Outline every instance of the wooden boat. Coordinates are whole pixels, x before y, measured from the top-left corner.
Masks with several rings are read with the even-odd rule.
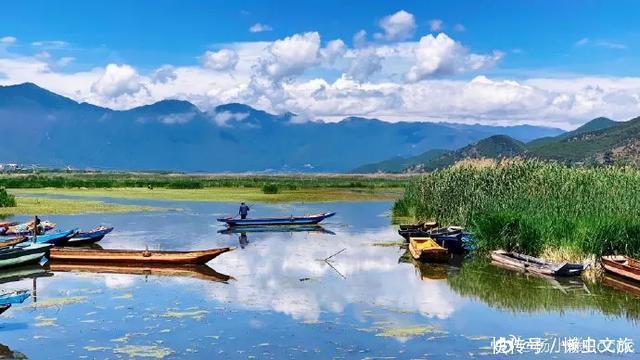
[[[229,227],[240,226],[262,226],[285,225],[306,225],[317,224],[327,218],[334,216],[336,212],[331,212],[329,213],[325,213],[302,216],[295,216],[276,218],[278,217],[268,218],[254,218],[240,219],[232,217],[222,218],[218,218],[217,221],[226,223]]]
[[[577,276],[584,270],[584,266],[582,264],[562,263],[551,263],[535,257],[515,252],[509,252],[502,250],[491,251],[491,259],[496,262],[517,270],[551,276]]]
[[[13,247],[14,246],[24,242],[28,240],[28,238],[23,236],[24,237],[18,237],[2,241],[0,241],[0,249],[3,248]]]
[[[162,264],[185,265],[192,265],[205,264],[219,255],[234,249],[230,247],[214,249],[195,251],[164,251],[142,250],[120,250],[108,249],[98,250],[82,248],[72,248],[64,247],[51,249],[50,258],[52,262],[75,262],[126,263],[131,265],[136,264]]]
[[[0,249],[0,268],[5,268],[40,262],[44,258],[48,257],[50,249],[54,245],[48,244],[31,244],[23,243],[11,248]]]
[[[61,231],[42,235],[38,235],[35,237],[36,243],[42,243],[51,244],[55,246],[61,246],[65,245],[68,241],[78,233],[78,228],[65,231]],[[33,240],[33,236],[29,236],[29,240]]]
[[[408,241],[410,237],[431,237],[433,238],[437,236],[454,235],[463,234],[463,228],[451,226],[452,227],[441,228],[419,229],[401,229],[398,231],[399,235],[400,235]]]
[[[447,250],[436,243],[433,239],[426,237],[411,237],[409,245],[409,250],[412,256],[415,260],[431,262],[446,262],[449,258],[449,254]]]
[[[187,277],[214,282],[222,282],[226,283],[231,280],[236,280],[231,276],[219,273],[207,265],[185,265],[181,266],[171,265],[158,265],[150,264],[132,265],[134,266],[115,263],[75,262],[71,263],[65,262],[53,262],[48,265],[48,269],[55,272],[76,272],[106,274],[122,274],[148,276],[183,277]]]
[[[404,237],[407,241],[412,237],[429,237],[436,241],[437,244],[447,249],[453,253],[462,253],[466,251],[465,244],[465,234],[462,230],[462,228],[456,227],[451,227],[447,228],[435,228],[428,230],[398,230],[399,234]]]
[[[2,314],[10,308],[12,306],[9,304],[5,305],[0,306],[0,315]],[[8,357],[7,359],[9,359]]]
[[[13,291],[7,292],[0,294],[0,305],[4,305],[19,304],[24,302],[31,295],[29,290],[17,290]]]
[[[74,236],[66,243],[67,246],[78,245],[83,245],[95,243],[101,240],[108,234],[113,231],[113,227],[100,226],[88,231],[80,231]]]
[[[601,262],[604,268],[607,272],[612,273],[625,278],[640,282],[640,261],[626,256],[604,256],[601,258]]]

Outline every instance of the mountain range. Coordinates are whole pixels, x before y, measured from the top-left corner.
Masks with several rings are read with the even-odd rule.
[[[361,164],[393,157],[411,158],[434,149],[440,149],[434,155],[442,155],[448,150],[458,149],[493,135],[506,135],[519,141],[528,142],[536,139],[561,135],[563,131],[559,129],[525,125],[508,127],[446,123],[414,122],[391,122],[355,117],[346,118],[338,122],[309,121],[299,122],[295,114],[287,113],[275,115],[238,103],[220,105],[207,112],[184,100],[164,100],[153,104],[120,111],[78,102],[29,83],[17,85],[0,86],[0,121],[3,131],[3,140],[0,149],[0,162],[41,164],[54,167],[95,168],[126,170],[163,170],[193,172],[295,171],[324,172],[339,172],[351,170]]]
[[[493,159],[502,159],[515,157],[557,161],[568,164],[611,164],[616,163],[640,166],[640,117],[623,122],[617,122],[607,118],[601,117],[592,120],[575,130],[550,137],[545,137],[526,142],[521,141],[505,135],[494,135],[456,150],[440,152],[436,150],[430,150],[418,156],[405,158],[394,157],[384,161],[372,163],[355,168],[352,172],[361,173],[386,172],[394,173],[434,171],[451,165],[461,160],[486,158]]]

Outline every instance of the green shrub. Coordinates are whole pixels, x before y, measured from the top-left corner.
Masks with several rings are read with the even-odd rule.
[[[266,194],[275,194],[279,193],[279,189],[277,185],[275,184],[265,184],[262,188],[263,193]]]
[[[5,188],[0,188],[0,207],[16,207],[17,203],[14,195],[8,193]]]

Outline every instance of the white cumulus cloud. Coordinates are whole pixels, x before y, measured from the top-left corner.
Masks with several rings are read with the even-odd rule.
[[[237,53],[233,50],[229,49],[222,49],[218,51],[206,51],[202,58],[202,62],[204,67],[210,69],[218,71],[222,71],[231,70],[235,67],[238,62],[238,57]]]
[[[102,76],[97,81],[92,84],[91,89],[94,92],[102,96],[114,98],[127,94],[131,95],[136,93],[143,89],[143,87],[140,76],[134,68],[126,64],[121,65],[113,64],[106,65],[106,67]]]
[[[269,56],[261,62],[261,68],[262,72],[273,80],[277,81],[299,75],[309,68],[318,65],[320,61],[319,53],[320,51],[320,36],[318,32],[306,32],[308,33],[298,34],[279,40],[274,41],[267,49]]]
[[[374,38],[381,40],[393,41],[400,40],[406,40],[412,36],[416,26],[414,15],[404,10],[401,10],[391,15],[387,16],[380,20],[379,25],[383,30],[383,33],[378,33],[374,34]]]
[[[407,82],[415,82],[430,77],[435,76],[452,75],[469,71],[475,71],[487,68],[493,65],[502,58],[503,54],[499,52],[490,55],[476,54],[472,53],[460,43],[452,39],[443,32],[434,37],[430,34],[422,37],[416,46],[414,51],[415,55],[415,63],[406,75]]]

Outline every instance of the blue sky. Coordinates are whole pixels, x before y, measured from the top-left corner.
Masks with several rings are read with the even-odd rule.
[[[25,1],[4,3],[0,18],[0,56],[6,60],[5,69],[0,63],[0,83],[30,80],[75,98],[114,107],[129,107],[158,100],[162,96],[186,98],[205,108],[227,100],[242,101],[275,112],[285,110],[284,103],[295,97],[288,89],[298,83],[300,92],[308,88],[301,84],[319,78],[332,85],[345,74],[346,78],[357,79],[359,90],[369,83],[382,88],[383,83],[401,84],[407,81],[427,84],[416,92],[424,96],[442,81],[469,82],[481,75],[494,82],[513,81],[551,94],[543,102],[563,101],[560,93],[580,99],[579,89],[563,82],[574,80],[585,89],[611,87],[611,81],[640,76],[639,24],[640,2],[636,1],[476,1],[111,1]],[[616,94],[615,104],[632,104],[624,112],[603,107],[600,114],[593,103],[587,104],[594,109],[575,111],[562,119],[559,111],[553,114],[540,114],[494,109],[473,117],[474,109],[459,105],[439,111],[424,109],[401,109],[410,105],[403,94],[397,104],[371,105],[365,113],[308,111],[312,106],[289,101],[294,110],[310,117],[337,118],[348,115],[368,115],[390,120],[396,112],[403,119],[433,119],[512,123],[542,121],[572,128],[592,115],[631,116],[637,110],[635,84],[626,83],[610,90]],[[341,39],[347,52],[340,52],[338,58],[361,59],[361,74],[353,63],[333,59],[329,65],[322,59],[304,59],[279,74],[268,74],[260,91],[253,87],[259,76],[250,69],[266,57],[279,57],[272,51],[261,53],[248,47],[268,47],[276,41],[311,33],[319,34],[318,56],[330,40]],[[214,95],[204,87],[198,94],[188,90],[187,72],[201,66],[210,71],[209,85],[213,87],[230,86],[238,88],[234,95]],[[90,75],[108,74],[109,70],[118,76],[136,77],[139,85],[127,83],[123,92],[108,86],[101,92]],[[468,57],[437,69],[427,68],[432,51],[449,39],[458,44],[443,58]],[[414,60],[409,54],[424,36],[446,35],[428,48],[417,75],[409,77]],[[150,83],[153,74],[162,66],[169,66],[179,75],[171,76],[172,82],[183,82],[182,87],[156,89]],[[388,33],[383,21],[400,11],[410,15],[412,23],[398,35]],[[228,48],[231,52],[233,67],[206,66],[206,51],[216,52]],[[20,71],[21,61],[27,66],[39,61],[49,67],[45,71]],[[398,50],[404,44],[409,46],[406,55],[383,56],[384,47]],[[363,29],[366,33],[367,45],[357,46],[352,38]],[[66,75],[76,84],[76,89],[55,84]],[[260,93],[266,88],[288,92],[285,97]],[[378,59],[363,58],[375,48]],[[478,66],[470,56],[484,56]],[[250,31],[251,26],[265,30],[257,32]],[[276,60],[271,61],[273,66],[284,66]],[[345,104],[331,104],[345,110]],[[221,75],[240,80],[235,83]],[[599,78],[588,83],[589,76]]]

